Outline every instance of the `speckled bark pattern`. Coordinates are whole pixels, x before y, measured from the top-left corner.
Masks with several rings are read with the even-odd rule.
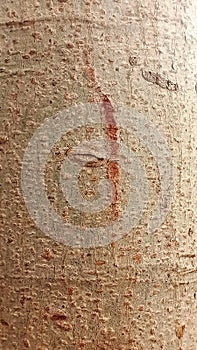
[[[1,83],[1,127],[0,142],[1,164],[1,228],[0,317],[0,349],[71,350],[83,349],[88,350],[197,350],[197,287],[196,172],[197,96],[196,92],[197,72],[197,5],[195,0],[129,0],[25,0],[1,1],[0,21],[1,55],[0,75]],[[74,104],[107,101],[111,104],[121,102],[146,116],[162,130],[172,153],[173,163],[176,170],[175,180],[176,186],[172,207],[163,224],[154,234],[148,234],[143,224],[117,242],[102,248],[73,249],[46,237],[36,226],[26,209],[20,185],[21,168],[24,151],[35,130],[45,119]],[[119,171],[115,162],[111,165],[116,174],[114,182],[119,180]]]

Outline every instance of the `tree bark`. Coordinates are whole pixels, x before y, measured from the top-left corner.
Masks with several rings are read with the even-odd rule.
[[[0,148],[2,159],[2,206],[1,255],[1,350],[26,349],[47,350],[51,349],[146,350],[170,349],[175,350],[197,350],[197,299],[196,172],[196,144],[197,24],[196,17],[197,5],[195,1],[166,1],[77,0],[31,1],[2,2],[1,6],[1,126]],[[56,230],[56,235],[46,234],[36,221],[27,204],[24,191],[24,159],[25,151],[40,126],[49,118],[55,130],[60,119],[55,117],[59,112],[69,108],[72,112],[69,116],[70,129],[63,141],[55,144],[46,165],[45,188],[51,205],[74,230],[69,244]],[[100,244],[92,243],[75,245],[75,226],[82,232],[88,227],[103,231],[103,238],[112,222],[117,222],[128,203],[128,197],[131,190],[127,181],[127,173],[121,170],[119,159],[120,149],[124,142],[138,158],[147,176],[148,196],[147,204],[140,221],[132,228],[123,227],[123,234]],[[89,203],[98,197],[99,181],[105,179],[112,184],[113,198],[108,210],[84,213],[64,202],[64,196],[57,189],[59,180],[54,182],[66,156],[75,157],[83,166],[78,180],[82,198]],[[159,175],[159,165],[148,145],[155,140],[157,131],[162,134],[172,158],[174,191],[168,191],[171,203],[163,221],[150,233],[148,227],[161,194],[162,184],[168,174]],[[80,143],[88,142],[97,136],[103,138],[108,145],[108,156],[103,156],[103,147],[93,158],[85,145],[82,153],[78,155],[72,153],[72,148],[80,149]],[[137,136],[128,129],[124,130],[123,109],[125,114],[137,115],[136,122],[146,120],[146,128],[141,128]],[[101,124],[86,124],[86,120],[94,120],[92,108],[101,111]],[[31,156],[42,161],[41,149],[38,143]],[[161,159],[163,138],[156,152]],[[30,203],[31,208],[39,204],[41,197],[38,192],[36,203]],[[32,192],[39,182],[35,177],[32,181]],[[43,135],[50,146],[50,136],[43,130]],[[80,158],[86,154],[85,163]],[[161,165],[169,160],[166,156]],[[72,121],[77,119],[79,127]],[[50,134],[54,138],[55,131]]]

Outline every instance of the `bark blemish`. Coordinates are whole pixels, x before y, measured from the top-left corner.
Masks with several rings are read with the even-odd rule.
[[[2,325],[8,327],[9,325],[9,323],[3,319],[0,320],[0,321]]]
[[[171,91],[177,91],[178,89],[178,84],[173,82],[157,73],[151,72],[153,71],[142,70],[142,77],[147,81],[157,85],[162,88]]]
[[[185,329],[185,325],[177,325],[176,328],[176,336],[179,338],[177,339],[181,339],[183,337]]]
[[[114,116],[114,112],[115,112],[110,100],[109,100],[108,96],[104,95],[102,104],[104,111],[104,118],[106,125],[105,132],[110,144],[110,159],[108,163],[108,175],[114,186],[114,197],[112,205],[113,205],[115,219],[119,217],[120,213],[119,207],[120,199],[120,170],[118,162],[115,158],[118,159],[118,152],[119,148],[118,139],[119,130]]]
[[[66,320],[67,318],[67,316],[63,314],[57,313],[52,315],[51,316],[51,320],[55,321]]]

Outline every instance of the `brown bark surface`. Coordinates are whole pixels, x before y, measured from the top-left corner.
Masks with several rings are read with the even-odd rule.
[[[80,349],[91,350],[197,350],[197,294],[196,173],[196,131],[197,97],[196,93],[197,71],[197,3],[189,0],[176,1],[77,0],[37,0],[13,1],[9,0],[0,4],[1,58],[0,72],[1,86],[1,133],[0,137],[1,167],[1,205],[0,350],[24,349],[47,350],[57,349],[76,350]],[[94,197],[96,189],[88,183],[103,176],[112,182],[115,195],[107,214],[83,215],[72,211],[69,206],[58,207],[59,212],[74,225],[102,227],[104,231],[110,220],[116,221],[121,215],[121,202],[126,206],[128,193],[127,183],[122,173],[116,158],[121,136],[137,152],[146,169],[150,174],[148,183],[153,204],[148,206],[142,221],[122,238],[103,247],[75,248],[57,241],[40,230],[27,210],[21,187],[21,169],[25,150],[33,134],[43,122],[65,108],[88,102],[100,102],[102,107],[105,129],[74,130],[70,135],[70,144],[77,145],[77,140],[88,139],[88,133],[97,132],[105,136],[110,148],[112,160],[99,159],[88,162],[88,169],[80,174],[81,192],[89,201]],[[134,138],[121,131],[116,124],[115,107],[119,102],[143,115],[161,130],[171,151],[174,168],[175,192],[171,207],[162,225],[153,233],[147,232],[147,226],[152,214],[151,205],[156,205],[160,182],[151,180],[152,172],[157,174],[157,165],[147,149],[143,148]],[[57,192],[51,181],[62,163],[62,155],[55,149],[47,165],[50,179],[46,179],[48,194],[54,202],[54,207],[59,205]],[[122,195],[124,187],[127,194]]]

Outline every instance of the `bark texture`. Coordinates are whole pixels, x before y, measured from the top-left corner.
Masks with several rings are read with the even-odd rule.
[[[0,4],[1,56],[0,76],[1,82],[1,134],[0,138],[2,195],[0,302],[0,350],[24,349],[48,350],[57,349],[76,350],[80,349],[91,350],[197,350],[197,290],[196,171],[196,157],[197,69],[197,3],[191,0],[144,0],[85,0],[13,1],[9,0]],[[175,193],[171,208],[162,226],[153,234],[147,233],[147,226],[143,222],[121,239],[104,247],[79,249],[69,247],[48,237],[37,227],[26,208],[20,184],[23,155],[30,139],[37,128],[45,119],[68,107],[86,102],[101,102],[105,111],[103,116],[107,121],[106,136],[115,148],[110,148],[113,155],[117,153],[116,141],[118,137],[112,111],[115,104],[120,102],[144,115],[162,130],[171,151],[175,170]],[[120,175],[117,162],[113,160],[106,165],[90,163],[91,176],[96,175],[101,165],[115,188],[114,206],[109,213],[115,221],[118,217],[120,194],[119,185]],[[83,194],[87,189],[87,172],[80,179]],[[74,224],[76,220],[68,210],[64,213]],[[55,190],[51,186],[50,194],[57,203]],[[73,142],[82,134],[69,135]],[[48,162],[49,173],[53,163]],[[83,218],[85,224],[89,224],[88,218]],[[93,220],[106,220],[104,216]],[[142,159],[149,155],[144,151]],[[146,212],[147,220],[152,213]],[[149,167],[154,167],[154,159]]]

